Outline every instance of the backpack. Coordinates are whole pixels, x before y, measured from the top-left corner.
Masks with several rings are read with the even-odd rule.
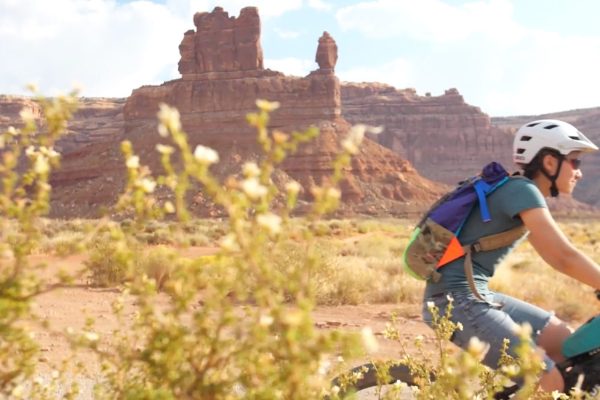
[[[494,250],[508,246],[520,238],[527,232],[523,225],[497,234],[481,237],[474,243],[465,244],[461,243],[458,237],[467,219],[473,210],[476,204],[479,204],[482,221],[487,222],[491,220],[486,198],[498,188],[512,178],[523,178],[519,176],[510,177],[506,170],[498,163],[492,162],[484,167],[480,174],[460,182],[455,189],[441,197],[424,215],[413,231],[403,255],[404,270],[417,279],[439,281],[441,275],[437,270],[455,260],[465,256],[465,273],[471,290],[478,299],[485,301],[478,292],[474,284],[471,254],[476,252]]]

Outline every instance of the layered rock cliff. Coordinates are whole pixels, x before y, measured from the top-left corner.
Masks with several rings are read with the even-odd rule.
[[[119,142],[125,138],[131,141],[142,162],[159,172],[159,158],[154,148],[162,139],[157,133],[156,113],[163,102],[178,108],[191,145],[201,144],[216,149],[222,161],[214,169],[215,174],[222,178],[239,172],[242,162],[260,157],[254,131],[245,123],[245,114],[256,111],[255,100],[259,98],[281,103],[281,108],[273,113],[270,128],[289,132],[315,125],[322,130],[319,138],[288,158],[276,175],[278,182],[295,179],[305,187],[304,198],[309,199],[310,188],[332,173],[332,161],[339,150],[339,143],[351,127],[341,116],[340,84],[334,72],[337,58],[337,47],[333,38],[325,32],[319,40],[315,60],[319,67],[304,78],[287,77],[281,73],[263,69],[260,41],[260,20],[255,7],[244,8],[238,17],[231,17],[219,6],[210,13],[197,13],[194,17],[195,30],[186,31],[180,46],[179,78],[157,86],[144,86],[134,90],[123,106],[121,101],[102,108],[100,103],[84,105],[70,129],[80,129],[78,134],[61,141],[60,146],[64,153],[62,169],[51,177],[54,188],[53,215],[62,217],[95,216],[102,207],[112,205],[123,187],[125,179],[125,169],[119,151]],[[360,151],[344,174],[346,179],[342,185],[342,212],[391,215],[401,215],[423,208],[440,194],[440,185],[422,178],[410,163],[384,147],[366,139]],[[193,196],[192,209],[201,215],[216,215],[202,195]],[[107,125],[94,119],[102,112],[112,112]],[[78,120],[89,120],[89,126],[83,129]]]
[[[492,125],[489,116],[476,107],[466,104],[463,98],[456,89],[450,89],[440,96],[419,96],[414,89],[397,89],[389,85],[378,83],[343,83],[341,92],[343,117],[352,123],[360,122],[384,127],[384,132],[373,139],[412,163],[420,173],[430,179],[452,184],[479,172],[483,165],[493,160],[501,163],[508,169],[512,169],[511,152],[513,134],[511,129],[498,128]]]

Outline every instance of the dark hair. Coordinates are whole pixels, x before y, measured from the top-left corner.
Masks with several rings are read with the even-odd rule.
[[[556,150],[551,148],[542,148],[536,155],[529,164],[523,165],[523,175],[529,179],[533,179],[536,173],[542,170],[543,160],[546,155],[552,155],[558,158],[564,157]]]

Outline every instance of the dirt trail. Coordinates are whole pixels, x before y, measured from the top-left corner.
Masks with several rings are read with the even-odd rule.
[[[56,288],[37,297],[33,309],[35,313],[48,322],[49,329],[34,325],[32,328],[41,347],[39,358],[39,370],[42,375],[57,367],[66,359],[71,363],[79,361],[86,365],[93,377],[98,371],[96,357],[88,352],[77,352],[75,360],[64,334],[70,328],[77,331],[85,327],[86,320],[90,318],[95,321],[94,329],[106,343],[110,343],[111,333],[121,325],[112,312],[112,304],[122,295],[119,289],[102,289],[89,287],[83,274],[72,286]],[[338,329],[352,331],[359,331],[366,327],[370,327],[378,339],[379,345],[378,351],[355,362],[358,364],[371,358],[383,358],[387,359],[400,356],[401,348],[399,344],[382,338],[387,323],[391,321],[392,314],[396,314],[403,338],[409,343],[418,335],[423,335],[426,344],[432,342],[432,334],[428,327],[422,323],[419,313],[419,305],[385,304],[364,305],[320,306],[315,309],[314,316],[315,326],[320,329]],[[52,282],[57,271],[62,270],[72,274],[82,270],[84,266],[85,256],[74,255],[64,258],[59,258],[48,256],[32,256],[30,262],[35,263],[43,263],[48,266],[40,272],[41,276]],[[182,250],[184,255],[192,257],[214,253],[214,248],[197,247]],[[135,313],[134,298],[130,297],[125,299],[125,316],[133,318]],[[94,378],[82,381],[83,399],[89,398]],[[157,301],[167,303],[166,296],[159,295]],[[432,353],[433,345],[427,352]]]

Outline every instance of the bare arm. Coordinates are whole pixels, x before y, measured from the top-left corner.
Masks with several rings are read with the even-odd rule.
[[[600,289],[600,267],[590,258],[573,246],[557,225],[547,208],[533,208],[520,213],[521,218],[529,231],[529,241],[541,257],[556,270],[569,276],[596,289]]]

